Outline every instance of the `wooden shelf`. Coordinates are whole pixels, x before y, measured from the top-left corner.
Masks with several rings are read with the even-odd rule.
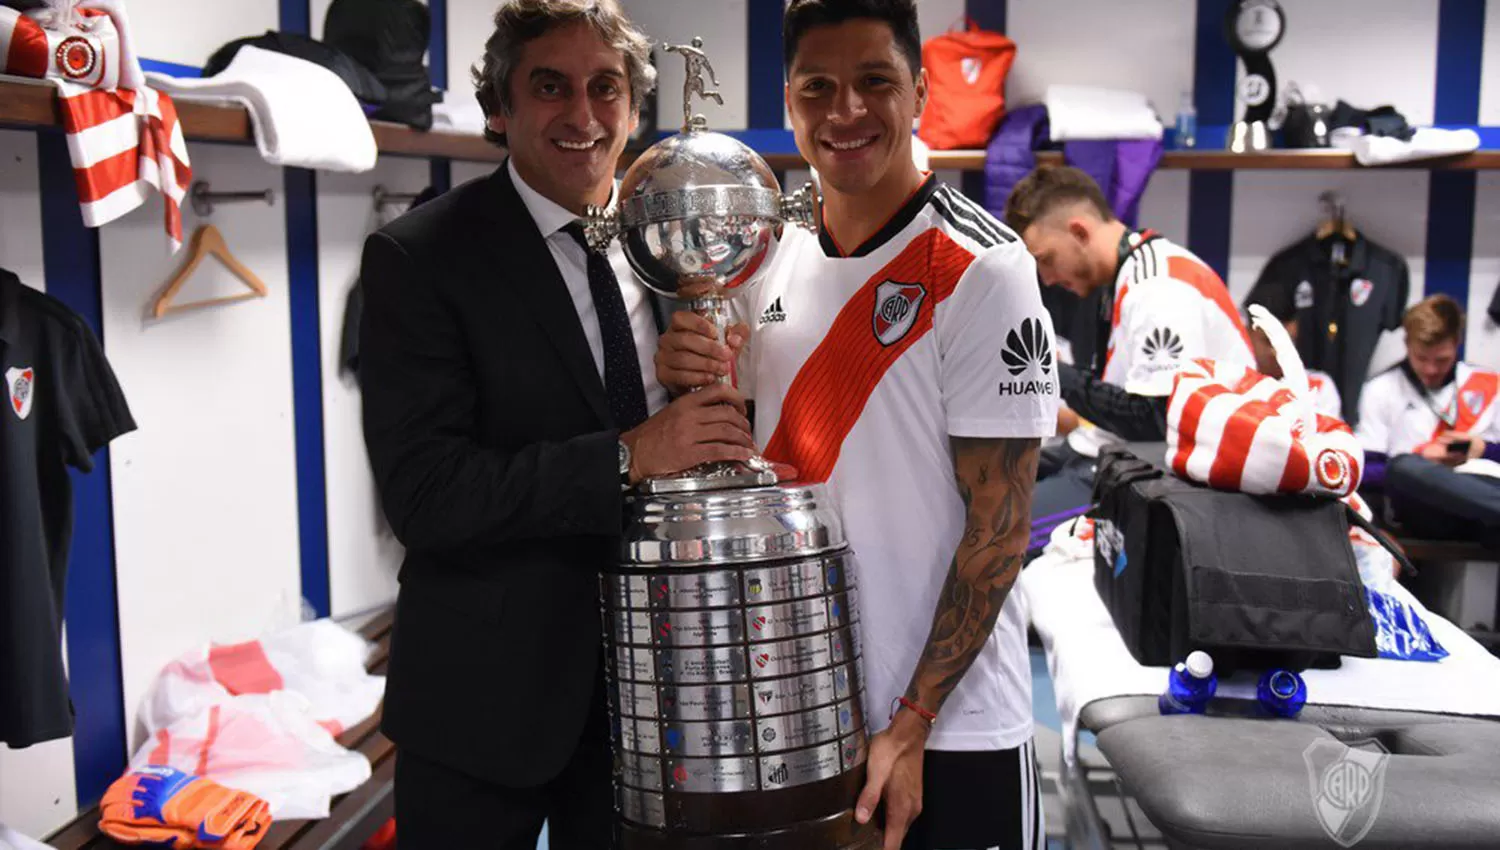
[[[1262,153],[1235,154],[1220,150],[1170,150],[1165,153],[1159,168],[1174,170],[1317,170],[1362,168],[1350,153],[1334,150],[1275,150]],[[479,136],[445,131],[420,131],[395,123],[371,122],[378,149],[384,154],[491,162],[501,162],[506,154]],[[177,104],[185,136],[190,141],[249,144],[253,142],[248,111],[240,106],[198,103],[178,99]],[[62,126],[51,84],[19,80],[0,80],[0,125],[35,128]],[[1378,167],[1385,169],[1446,170],[1475,170],[1500,169],[1500,150],[1483,150],[1468,154]],[[934,169],[981,170],[986,154],[981,150],[932,151],[929,162]],[[788,170],[807,167],[798,153],[781,150],[763,155],[773,170]],[[1061,163],[1060,152],[1041,152],[1037,156],[1038,163]]]

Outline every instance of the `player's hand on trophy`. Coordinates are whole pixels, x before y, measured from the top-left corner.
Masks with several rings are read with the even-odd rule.
[[[633,485],[645,478],[674,474],[704,463],[718,461],[748,461],[755,452],[744,400],[737,389],[729,385],[715,384],[697,392],[682,396],[634,429],[622,434],[620,439],[631,449],[629,483]]]
[[[922,782],[923,761],[927,732],[924,722],[904,710],[896,714],[890,727],[870,737],[866,782],[856,804],[856,821],[862,824],[870,822],[878,804],[884,804],[883,850],[900,850],[907,830],[921,812],[923,791]]]
[[[727,345],[717,340],[714,325],[708,320],[690,311],[674,312],[668,331],[661,336],[655,360],[658,381],[674,395],[711,384],[731,374],[733,363],[739,356],[750,335],[750,328],[744,322],[730,326],[726,333]]]

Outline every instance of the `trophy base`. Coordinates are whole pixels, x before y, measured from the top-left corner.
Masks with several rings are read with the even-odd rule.
[[[645,479],[638,485],[639,491],[648,494],[691,493],[727,489],[777,485],[779,477],[767,462],[758,457],[747,463],[729,462],[718,462],[703,464],[673,476]]]

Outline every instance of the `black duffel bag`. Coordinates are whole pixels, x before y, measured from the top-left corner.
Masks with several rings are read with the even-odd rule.
[[[1375,534],[1409,568],[1387,538],[1338,500],[1305,496],[1261,496],[1216,490],[1180,479],[1121,445],[1100,452],[1095,481],[1095,586],[1131,654],[1144,666],[1170,666],[1197,649],[1214,657],[1216,670],[1337,667],[1341,655],[1376,658],[1375,629],[1349,539],[1351,521]]]

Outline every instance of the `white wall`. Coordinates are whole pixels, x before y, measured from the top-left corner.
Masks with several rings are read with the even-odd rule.
[[[209,221],[221,231],[232,253],[268,286],[268,297],[149,319],[146,310],[183,258],[168,256],[158,199],[99,231],[106,352],[122,384],[140,429],[112,443],[111,463],[126,727],[133,747],[141,742],[134,723],[140,700],[163,665],[182,652],[209,641],[243,640],[298,620],[301,611],[285,218],[281,170],[262,162],[252,147],[190,145],[194,175],[221,190],[276,190],[276,204],[242,203],[217,207]],[[219,262],[206,259],[177,295],[179,303],[245,290]],[[191,234],[201,222],[190,208],[184,210],[184,234]]]
[[[1039,102],[1048,84],[1059,83],[1134,89],[1146,94],[1166,123],[1173,120],[1181,93],[1192,90],[1196,13],[1194,0],[1132,0],[1128,5],[1097,0],[1009,0],[1006,33],[1017,45],[1016,62],[1007,83],[1007,105]]]
[[[457,97],[472,98],[473,87],[470,81],[470,68],[482,59],[486,40],[494,30],[493,15],[501,4],[498,0],[448,0],[446,10],[448,23],[447,36],[448,89],[450,102],[456,102]]]
[[[1433,122],[1436,75],[1438,3],[1403,0],[1280,0],[1287,19],[1285,38],[1269,54],[1283,92],[1288,81],[1316,86],[1322,101],[1332,103],[1341,98],[1356,108],[1368,109],[1391,104],[1415,126]]]
[[[1190,172],[1160,170],[1153,174],[1139,206],[1138,226],[1156,230],[1180,245],[1186,245],[1188,241]]]
[[[279,29],[279,0],[207,0],[203,2],[183,2],[179,0],[129,0],[127,7],[137,53],[140,57],[202,67],[215,49],[230,41]]]
[[[1465,358],[1471,362],[1500,370],[1500,327],[1485,314],[1500,281],[1500,172],[1485,172],[1478,175],[1473,261],[1471,266],[1470,295],[1467,310],[1469,325]]]
[[[0,744],[0,821],[29,835],[42,835],[62,825],[74,815],[76,804],[72,738],[63,738],[16,750]],[[36,135],[30,132],[0,131],[0,266],[15,273],[24,284],[45,292]]]
[[[318,181],[320,337],[331,613],[336,617],[395,600],[396,576],[404,551],[387,526],[377,499],[361,429],[361,395],[353,376],[341,364],[341,340],[348,296],[358,276],[363,243],[366,235],[404,209],[405,205],[387,207],[385,217],[378,223],[371,193],[378,184],[392,192],[417,193],[427,185],[430,173],[428,160],[383,157],[373,171],[362,174],[319,174]]]
[[[1488,126],[1500,125],[1500,3],[1487,3],[1481,78],[1481,92],[1478,123]]]

